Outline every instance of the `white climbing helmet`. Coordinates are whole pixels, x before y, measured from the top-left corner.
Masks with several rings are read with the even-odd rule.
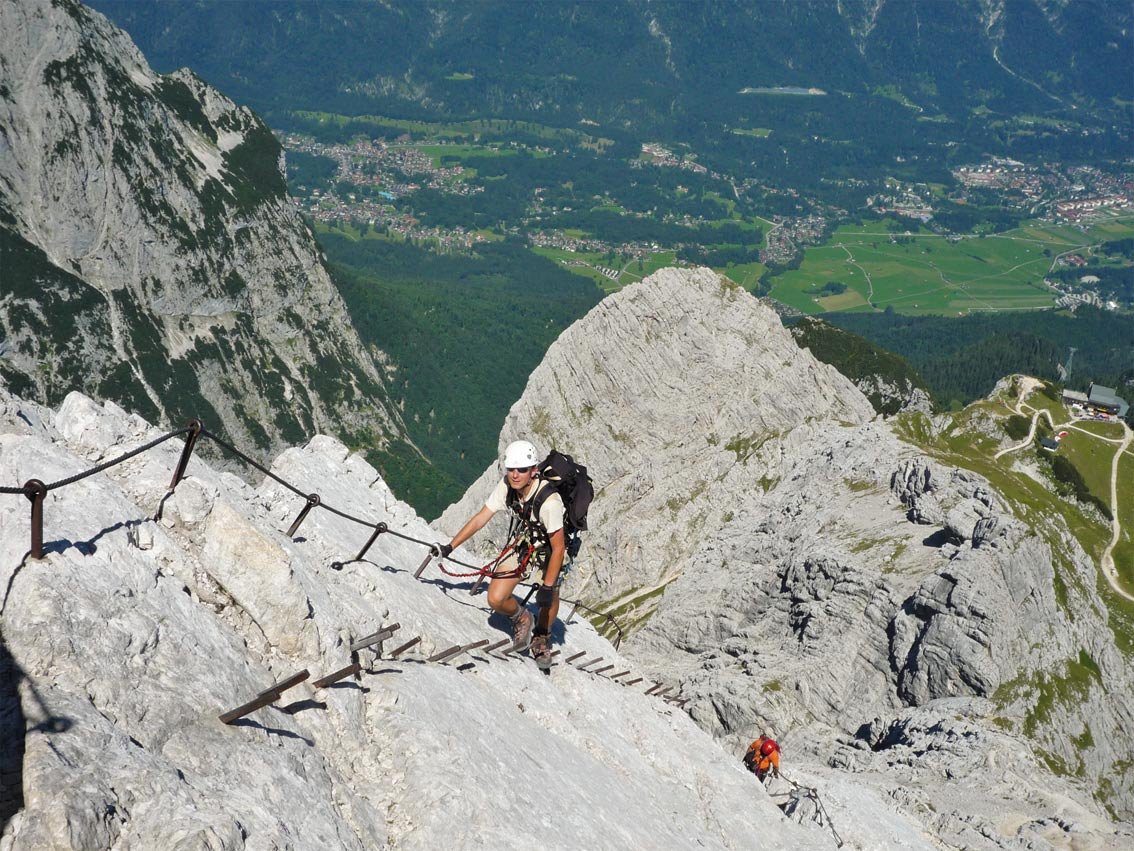
[[[539,462],[537,452],[533,444],[525,440],[519,440],[511,443],[507,446],[504,456],[504,468],[526,468],[536,466]]]

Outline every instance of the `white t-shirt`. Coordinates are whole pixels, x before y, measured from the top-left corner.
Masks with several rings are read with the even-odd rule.
[[[539,520],[549,536],[563,528],[564,506],[559,494],[550,483],[551,492],[544,501],[539,513]],[[506,509],[509,486],[505,480],[501,479],[487,500],[485,506],[495,513]],[[539,487],[545,483],[539,479],[533,479],[526,490],[521,496],[520,500],[524,505],[535,495]]]

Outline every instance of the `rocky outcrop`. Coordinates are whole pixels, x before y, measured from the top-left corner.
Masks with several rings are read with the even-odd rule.
[[[852,782],[894,799],[940,841],[965,848],[1058,847],[1070,836],[1086,847],[1119,847],[1133,837],[1112,818],[1134,811],[1134,791],[1121,754],[1133,752],[1131,673],[1096,589],[1096,568],[1055,516],[1036,529],[1015,515],[1028,506],[1006,498],[975,472],[943,465],[896,435],[892,422],[873,419],[864,399],[846,380],[802,351],[746,293],[727,294],[707,271],[670,270],[612,297],[561,337],[508,417],[501,443],[525,435],[572,452],[595,472],[598,490],[578,576],[568,580],[633,630],[626,652],[660,676],[680,680],[693,718],[737,752],[768,724],[784,740],[792,778],[804,775],[828,791]],[[442,522],[470,514],[500,472],[491,469]],[[684,304],[680,317],[664,306]]]
[[[7,689],[0,690],[0,804],[4,804],[1,849],[264,849],[485,848],[520,844],[552,849],[747,848],[756,834],[767,848],[831,848],[831,837],[784,820],[759,785],[684,714],[644,691],[559,663],[547,678],[528,660],[474,652],[450,664],[426,663],[426,657],[449,646],[504,636],[483,601],[434,569],[415,581],[424,546],[391,534],[379,537],[363,561],[350,560],[372,530],[322,509],[311,512],[293,539],[283,533],[304,501],[270,479],[256,488],[195,458],[172,496],[165,492],[181,450],[177,440],[50,493],[45,512],[45,559],[28,560],[28,502],[22,494],[0,494],[0,610]],[[0,392],[0,481],[5,488],[31,477],[57,481],[142,444],[159,432],[117,407],[70,394],[57,414]],[[393,495],[371,467],[332,438],[319,437],[276,458],[272,472],[338,508],[419,540],[432,540],[429,527]],[[396,660],[363,650],[361,676],[316,689],[314,679],[351,663],[350,643],[392,622],[401,624],[393,642],[424,637]],[[575,620],[555,636],[564,656],[579,650],[631,667],[587,622]],[[227,727],[216,717],[302,668],[312,677],[270,705]],[[880,843],[876,828],[833,800],[845,834],[866,846]],[[868,805],[911,836],[917,829],[879,798]]]
[[[629,654],[660,674],[678,677],[697,696],[688,708],[699,723],[738,749],[766,724],[783,733],[795,769],[813,771],[815,762],[860,775],[860,781],[894,796],[901,789],[909,812],[921,812],[931,833],[952,845],[967,847],[1056,847],[1068,831],[1099,847],[1119,847],[1132,836],[1111,822],[1101,803],[1123,812],[1132,799],[1121,753],[1130,751],[1131,673],[1107,626],[1105,609],[1089,581],[1096,569],[1076,545],[1069,545],[1070,563],[1057,559],[1044,539],[1010,516],[984,480],[964,470],[946,471],[924,457],[901,457],[913,452],[876,425],[852,432],[836,426],[825,440],[838,443],[842,456],[835,462],[815,432],[809,468],[771,489],[698,548],[680,578],[669,584],[648,624],[629,644]],[[966,725],[942,721],[942,707],[965,706]],[[918,511],[906,512],[898,495],[904,493]]]
[[[4,284],[0,292],[0,378],[23,396],[55,404],[76,387],[159,421],[181,425],[195,415],[247,446],[276,449],[321,430],[380,445],[403,438],[398,412],[388,403],[384,377],[353,331],[340,298],[324,269],[314,239],[287,201],[278,144],[261,120],[185,71],[163,76],[153,72],[129,39],[99,14],[71,0],[32,0],[0,3],[0,231]]]
[[[866,399],[835,369],[804,355],[772,311],[712,271],[666,269],[607,298],[561,336],[532,375],[525,392],[506,417],[500,445],[522,437],[533,440],[541,449],[559,448],[587,465],[597,491],[586,543],[587,555],[571,587],[588,598],[618,605],[645,596],[676,576],[701,539],[711,534],[737,512],[736,495],[765,490],[780,471],[779,457],[793,429],[819,416],[854,424],[868,422],[875,414]],[[443,530],[454,531],[483,501],[501,473],[490,468],[437,523]]]

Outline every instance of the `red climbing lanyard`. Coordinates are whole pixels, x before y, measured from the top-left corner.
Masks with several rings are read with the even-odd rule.
[[[505,546],[496,558],[479,568],[469,572],[458,573],[447,570],[443,559],[438,559],[438,564],[441,570],[445,575],[456,578],[463,578],[477,576],[490,576],[494,578],[517,578],[523,576],[533,550],[529,547],[518,560],[517,567],[513,570],[501,572],[497,572],[499,566],[506,556],[516,549],[516,541]]]

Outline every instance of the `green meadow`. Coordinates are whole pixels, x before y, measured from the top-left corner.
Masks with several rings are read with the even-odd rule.
[[[533,247],[532,251],[540,256],[550,259],[562,265],[567,271],[588,278],[606,293],[614,292],[627,285],[641,280],[659,269],[678,265],[674,251],[660,251],[641,261],[635,260],[628,261],[618,257],[611,264],[606,253],[596,252],[574,252],[562,249],[542,247]],[[613,281],[598,270],[599,266],[621,270],[619,280]],[[579,236],[581,232],[567,231],[569,235]]]
[[[1072,463],[1083,478],[1090,493],[1104,504],[1109,506],[1111,501],[1110,484],[1111,468],[1117,445],[1090,437],[1070,429],[1066,437],[1062,439],[1059,452],[1064,454]]]
[[[412,144],[403,147],[413,148],[430,157],[435,166],[441,166],[443,158],[455,158],[461,160],[473,159],[479,157],[501,157],[514,156],[517,152],[512,149],[487,146],[460,144],[442,145]]]
[[[1112,554],[1117,572],[1125,587],[1134,590],[1134,489],[1127,484],[1134,481],[1134,453],[1129,449],[1121,456],[1118,477],[1119,485],[1119,508],[1118,515],[1122,528],[1122,534]]]
[[[773,278],[771,296],[806,313],[894,309],[898,313],[958,315],[982,311],[1028,310],[1051,307],[1055,296],[1042,282],[1058,255],[1082,250],[1101,241],[1134,236],[1134,219],[1127,217],[1103,222],[1084,231],[1076,227],[1033,224],[1000,234],[965,236],[951,239],[928,231],[892,233],[880,223],[840,227],[824,245],[806,249],[800,269],[789,270]],[[846,292],[824,295],[822,288],[829,282],[846,284]]]
[[[737,284],[747,290],[751,291],[755,290],[761,277],[767,269],[766,265],[756,262],[741,264],[734,264],[722,269],[715,270],[724,275]]]

